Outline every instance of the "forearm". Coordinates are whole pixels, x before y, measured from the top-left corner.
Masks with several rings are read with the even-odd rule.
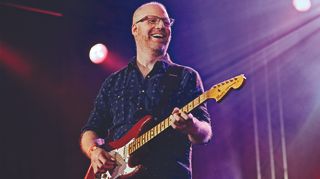
[[[93,145],[97,145],[96,140],[97,142],[98,137],[99,138],[97,134],[93,131],[87,130],[89,131],[85,131],[82,135],[80,141],[81,148],[84,153],[90,158],[89,154],[88,150],[89,152],[90,147],[95,146]]]
[[[188,133],[188,137],[190,141],[194,144],[206,143],[211,139],[212,135],[212,131],[211,126],[208,122],[198,120],[195,117],[194,122],[195,120],[193,129],[191,129]]]

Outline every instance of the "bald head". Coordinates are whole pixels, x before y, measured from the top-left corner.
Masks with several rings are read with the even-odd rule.
[[[140,6],[140,7],[136,9],[133,15],[132,25],[133,25],[138,21],[144,17],[148,15],[155,15],[157,16],[162,15],[159,17],[169,17],[168,13],[167,13],[166,9],[163,4],[156,2],[150,2],[145,4],[144,4]]]
[[[167,52],[168,47],[171,39],[171,24],[168,25],[168,20],[170,24],[170,22],[168,14],[165,8],[162,4],[155,2],[147,3],[142,5],[134,12],[131,31],[136,43],[137,54],[137,58],[142,56],[146,56],[150,55],[154,57],[164,56]],[[147,20],[143,18],[147,18],[150,17],[156,17],[157,23],[153,23],[151,20],[145,21]],[[163,19],[167,20],[165,24]],[[140,21],[142,23],[136,23]]]

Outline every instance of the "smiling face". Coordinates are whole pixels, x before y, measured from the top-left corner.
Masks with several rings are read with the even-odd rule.
[[[164,7],[158,4],[146,4],[137,9],[133,17],[132,33],[135,39],[136,44],[137,48],[137,53],[142,52],[151,51],[154,55],[158,56],[165,55],[171,39],[171,27],[162,20],[160,20],[164,18],[168,19],[169,17]],[[154,21],[158,19],[157,23]]]

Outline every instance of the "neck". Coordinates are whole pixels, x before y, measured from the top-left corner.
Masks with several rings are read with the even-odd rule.
[[[152,69],[154,64],[156,63],[159,58],[158,58],[155,56],[149,54],[141,53],[137,53],[137,63],[142,66],[146,68],[148,68]]]
[[[137,65],[139,68],[139,69],[144,77],[152,70],[155,63],[159,60],[164,59],[168,59],[170,61],[167,54],[163,54],[159,55],[152,53],[141,53],[137,52]]]

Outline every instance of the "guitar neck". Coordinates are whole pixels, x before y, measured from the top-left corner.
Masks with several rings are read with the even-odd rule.
[[[130,144],[129,145],[129,154],[133,153],[135,151],[162,132],[170,126],[174,122],[169,118],[171,117],[167,117],[167,118],[137,138]],[[207,91],[205,92],[193,100],[183,107],[181,109],[183,112],[188,113],[189,113],[195,108],[204,102],[208,99]]]

